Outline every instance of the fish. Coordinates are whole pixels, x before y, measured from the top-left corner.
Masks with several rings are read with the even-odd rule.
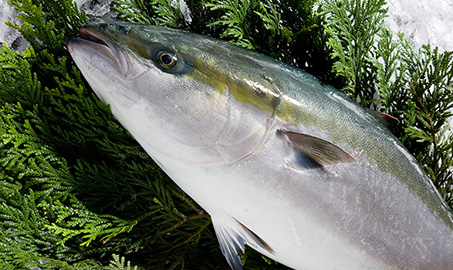
[[[80,26],[81,37],[68,42],[67,49],[96,95],[111,108],[111,112],[169,177],[210,214],[219,245],[231,269],[242,269],[241,255],[247,245],[266,256],[293,269],[361,269],[419,269],[442,270],[453,269],[453,215],[431,181],[418,163],[391,132],[374,116],[340,91],[323,83],[304,71],[259,53],[216,39],[180,30],[148,25],[119,22],[98,22]]]

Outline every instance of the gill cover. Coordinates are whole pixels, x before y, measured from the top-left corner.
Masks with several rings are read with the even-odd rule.
[[[227,57],[237,53],[229,45],[219,47],[216,41],[175,30],[135,24],[108,24],[100,23],[83,26],[81,30],[85,46],[99,48],[110,53],[105,60],[109,61],[119,72],[123,78],[104,78],[105,82],[114,81],[115,85],[96,87],[95,91],[100,96],[105,96],[103,87],[122,92],[116,94],[128,98],[127,104],[120,99],[105,99],[107,103],[118,110],[116,114],[117,118],[125,118],[123,124],[130,130],[134,130],[136,139],[145,142],[148,153],[153,148],[177,160],[193,164],[212,164],[236,161],[254,152],[263,142],[275,117],[280,95],[273,93],[272,84],[256,85],[245,76],[235,76],[236,56],[229,60],[218,59],[218,54]],[[129,77],[128,66],[121,62],[131,62],[147,70],[138,76]],[[91,74],[86,76],[93,76],[93,81],[98,81],[99,76],[115,76],[110,72],[101,71],[99,75]],[[151,134],[143,131],[143,126],[158,128]],[[141,116],[132,116],[132,111],[140,106]],[[248,65],[255,66],[253,59],[245,55],[237,55],[239,59],[246,57],[251,61]],[[216,50],[212,51],[212,45],[216,45]],[[129,113],[133,119],[127,119]],[[125,61],[120,59],[134,59]]]

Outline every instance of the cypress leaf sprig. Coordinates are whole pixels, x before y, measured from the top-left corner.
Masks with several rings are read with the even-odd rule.
[[[152,24],[153,21],[152,16],[152,6],[142,0],[114,0],[113,3],[112,10],[119,12],[119,18],[130,22],[149,24]]]
[[[111,215],[98,215],[87,210],[80,202],[76,201],[68,207],[56,201],[53,206],[53,210],[57,213],[57,218],[55,222],[50,225],[45,225],[45,228],[54,231],[55,234],[60,234],[65,237],[56,244],[64,245],[67,240],[76,237],[80,237],[86,241],[79,244],[82,246],[89,246],[91,242],[99,238],[104,244],[120,233],[126,233],[131,231],[133,227],[137,224],[136,220],[132,221],[124,220]]]
[[[65,48],[69,38],[78,35],[79,25],[88,21],[84,10],[79,11],[76,3],[71,1],[64,1],[50,0],[46,1],[32,0],[10,0],[9,4],[14,5],[15,10],[22,12],[18,16],[22,25],[7,22],[8,25],[18,30],[22,35],[31,45],[37,52],[46,49],[59,55],[66,54]]]
[[[125,261],[125,257],[122,257],[116,254],[113,254],[113,259],[111,260],[109,265],[111,270],[135,270],[139,269],[135,265],[132,269],[131,263],[129,261],[127,262]]]
[[[255,49],[254,41],[249,31],[250,26],[247,26],[247,17],[251,10],[251,5],[256,4],[256,1],[251,0],[245,0],[241,1],[237,0],[216,0],[218,1],[208,2],[204,5],[212,10],[219,10],[225,12],[221,17],[220,20],[215,21],[207,26],[223,25],[225,29],[221,35],[221,37],[227,38],[231,39],[233,43],[251,49]]]
[[[387,11],[384,7],[386,3],[385,0],[375,0],[363,1],[359,0],[333,1],[328,0],[323,3],[324,12],[325,16],[329,16],[326,26],[326,30],[330,37],[328,43],[332,48],[332,58],[337,59],[333,66],[333,71],[337,74],[345,78],[347,83],[343,90],[345,93],[365,106],[372,104],[376,99],[376,94],[377,90],[373,84],[376,80],[376,71],[371,59],[375,58],[376,44],[376,38],[383,26],[383,21]]]

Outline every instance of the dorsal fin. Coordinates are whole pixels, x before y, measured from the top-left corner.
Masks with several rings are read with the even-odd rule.
[[[298,169],[307,170],[320,168],[324,168],[324,166],[340,163],[345,163],[356,162],[355,158],[345,151],[333,144],[325,140],[301,133],[297,133],[288,131],[278,130],[277,134],[285,138],[290,144],[296,152],[295,164]]]
[[[251,230],[244,225],[233,218],[228,216],[212,216],[212,221],[221,250],[232,270],[240,270],[243,268],[240,256],[245,252],[245,244],[263,253],[273,254],[274,252],[268,244]]]
[[[391,115],[384,113],[371,109],[367,108],[367,111],[372,115],[382,124],[389,130],[393,132],[395,131],[398,124],[399,124],[399,120],[395,117]]]

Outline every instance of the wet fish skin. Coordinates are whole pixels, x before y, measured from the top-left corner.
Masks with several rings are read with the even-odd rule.
[[[307,73],[257,53],[216,40],[177,30],[125,23],[95,23],[80,28],[85,39],[75,39],[68,44],[68,50],[97,95],[111,107],[113,114],[172,179],[210,214],[223,252],[232,269],[242,269],[239,254],[247,244],[267,256],[295,269],[453,269],[453,227],[452,214],[418,164],[391,133],[370,114],[337,90],[321,84]]]

